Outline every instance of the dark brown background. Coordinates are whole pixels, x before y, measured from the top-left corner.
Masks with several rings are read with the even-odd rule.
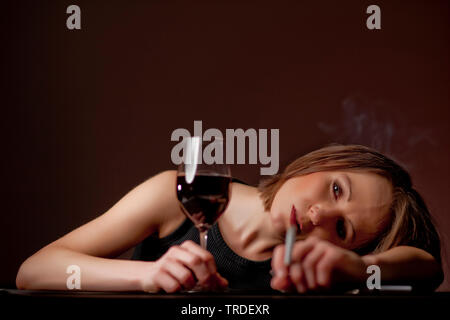
[[[1,286],[14,286],[15,274],[21,262],[41,247],[106,211],[132,187],[161,170],[174,168],[170,161],[171,133],[176,128],[193,129],[193,120],[202,120],[204,128],[256,128],[280,128],[280,159],[281,167],[300,155],[331,142],[360,143],[375,147],[393,157],[409,169],[416,185],[428,202],[443,241],[443,259],[448,273],[450,219],[448,205],[450,191],[449,148],[449,1],[375,1],[217,2],[205,1],[186,4],[163,1],[21,1],[2,2],[1,12],[2,80],[2,204],[0,241],[2,250],[0,281]],[[82,9],[82,31],[66,30],[66,6],[77,3]],[[382,30],[369,31],[365,25],[367,5],[378,4],[382,11]],[[236,165],[231,168],[235,176],[255,184],[259,179],[259,166]],[[448,276],[439,290],[450,290]]]

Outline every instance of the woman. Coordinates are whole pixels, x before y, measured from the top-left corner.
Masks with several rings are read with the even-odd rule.
[[[288,211],[289,199],[295,199],[294,205],[300,209],[300,219],[303,225],[302,233],[309,237],[306,241],[297,242],[292,253],[293,264],[288,268],[283,264],[284,245],[278,246],[275,250],[272,263],[275,275],[272,281],[272,287],[279,290],[293,289],[302,292],[344,284],[349,285],[364,285],[368,276],[366,272],[368,265],[379,265],[383,283],[409,284],[418,289],[435,289],[443,280],[440,253],[440,241],[424,201],[412,185],[409,174],[393,161],[371,149],[361,146],[341,146],[337,145],[318,150],[298,159],[288,166],[281,175],[268,180],[260,186],[261,195],[266,209],[271,208],[272,216],[282,211]],[[359,253],[362,257],[352,251]]]
[[[135,188],[103,215],[73,231],[45,247],[26,260],[19,269],[16,282],[19,289],[66,289],[67,270],[68,265],[78,265],[81,271],[81,290],[159,291],[172,292],[189,289],[197,285],[209,290],[232,288],[267,288],[304,291],[339,287],[344,283],[358,286],[365,284],[367,265],[376,264],[381,267],[381,281],[405,282],[420,287],[434,289],[442,280],[439,239],[423,200],[412,187],[409,174],[391,160],[369,148],[355,145],[336,145],[317,150],[297,159],[280,174],[272,177],[256,188],[239,183],[232,183],[232,197],[227,209],[210,232],[208,242],[211,253],[199,248],[197,231],[181,211],[175,193],[176,171],[166,171],[151,178]],[[298,239],[293,251],[293,263],[288,267],[282,262],[284,237],[293,209],[299,226]],[[118,260],[112,258],[138,244],[134,257],[141,260]]]

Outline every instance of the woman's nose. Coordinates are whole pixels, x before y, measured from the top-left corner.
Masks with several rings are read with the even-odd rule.
[[[311,223],[315,226],[319,225],[321,219],[320,218],[320,212],[319,214],[320,209],[318,205],[313,205],[308,212],[309,220],[310,218]]]
[[[323,224],[332,217],[332,213],[327,209],[320,205],[313,205],[312,207],[311,205],[309,212],[308,211],[309,218],[311,222],[314,226],[317,226]]]

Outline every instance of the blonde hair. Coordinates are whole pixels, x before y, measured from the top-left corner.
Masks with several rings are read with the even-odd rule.
[[[374,240],[355,250],[360,254],[376,253],[385,251],[396,246],[407,245],[420,248],[430,253],[440,264],[440,243],[439,236],[432,222],[431,216],[422,196],[413,188],[409,173],[394,161],[371,148],[360,145],[340,145],[334,144],[311,152],[297,159],[288,165],[282,173],[273,176],[261,182],[258,187],[265,209],[270,211],[275,195],[283,184],[291,178],[321,171],[350,170],[358,170],[375,173],[388,179],[393,187],[393,200],[390,207],[390,221]]]

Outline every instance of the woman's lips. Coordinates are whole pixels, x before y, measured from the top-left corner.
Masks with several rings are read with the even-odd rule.
[[[290,218],[290,223],[291,227],[292,225],[296,225],[297,223],[297,219],[295,206],[292,206]]]

